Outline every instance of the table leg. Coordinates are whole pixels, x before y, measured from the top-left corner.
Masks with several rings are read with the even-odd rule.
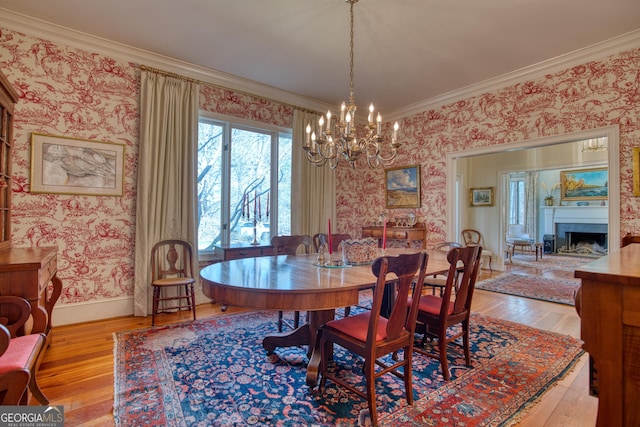
[[[312,347],[311,345],[312,353],[307,367],[306,384],[313,389],[317,384],[321,359],[321,349],[316,346],[315,343],[317,331],[323,324],[333,319],[335,310],[324,310],[322,311],[316,311],[310,312],[309,321],[313,336]],[[326,343],[330,347],[327,354],[332,354],[332,343]]]
[[[328,321],[333,319],[335,314],[335,309],[330,310],[310,311],[308,315],[308,323],[307,323],[292,331],[266,336],[263,340],[263,347],[268,353],[272,353],[278,347],[307,346],[310,355],[314,346],[318,328]]]

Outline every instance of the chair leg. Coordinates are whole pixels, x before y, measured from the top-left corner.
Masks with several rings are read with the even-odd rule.
[[[462,322],[463,336],[463,345],[465,357],[466,365],[471,368],[470,345],[470,332],[469,321],[464,321],[466,322]]]
[[[152,314],[152,326],[155,326],[155,318],[158,311],[159,306],[160,288],[154,285],[153,292]]]
[[[283,322],[283,313],[282,311],[278,311],[277,328],[278,332],[282,332]]]
[[[450,374],[448,368],[447,351],[447,347],[446,330],[443,332],[441,332],[438,338],[438,342],[440,358],[441,366],[444,380],[449,382]]]
[[[364,371],[366,383],[366,392],[369,411],[372,426],[377,426],[377,409],[376,405],[375,384],[375,360],[370,360],[365,363]]]
[[[196,318],[196,313],[195,296],[194,285],[192,282],[189,286],[190,298],[190,307],[193,313],[193,319],[195,322]]]
[[[405,363],[403,368],[404,372],[405,393],[407,402],[410,405],[412,405],[414,400],[412,384],[412,356],[413,350],[406,346],[403,350],[403,355]]]

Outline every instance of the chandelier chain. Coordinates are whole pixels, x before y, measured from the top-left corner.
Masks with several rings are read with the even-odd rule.
[[[350,101],[355,101],[354,82],[354,5],[357,0],[354,1],[349,1],[350,5],[350,88],[349,95]]]

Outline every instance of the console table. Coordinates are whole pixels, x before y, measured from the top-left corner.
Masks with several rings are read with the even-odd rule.
[[[0,295],[10,295],[22,297],[29,301],[31,306],[32,324],[29,332],[44,332],[47,336],[47,342],[50,342],[51,321],[53,308],[61,293],[62,284],[57,275],[57,248],[49,247],[34,247],[32,248],[13,248],[0,251]],[[47,289],[50,282],[52,286],[51,290]]]
[[[598,406],[597,427],[640,426],[640,407],[637,402],[640,397],[640,362],[638,358],[640,351],[640,267],[637,261],[640,257],[640,243],[633,243],[608,255],[579,267],[575,272],[575,277],[581,279],[582,284],[576,299],[576,306],[581,317],[581,337],[584,342],[583,348],[589,353],[592,361],[590,383],[591,393],[599,398]]]
[[[424,223],[417,223],[412,227],[398,227],[387,224],[386,235],[386,239],[405,240],[406,242],[406,246],[411,247],[412,240],[413,241],[421,240],[422,244],[421,248],[426,249],[427,241],[426,242],[427,234]],[[362,228],[362,238],[370,237],[378,239],[380,246],[383,239],[384,226],[367,226]]]

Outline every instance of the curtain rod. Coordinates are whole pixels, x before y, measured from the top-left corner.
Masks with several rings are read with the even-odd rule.
[[[311,109],[291,104],[262,96],[226,87],[197,79],[166,71],[143,65],[139,65],[140,70],[175,78],[194,83],[196,83],[225,90],[233,91],[236,93],[248,96],[255,98],[259,98],[274,102],[308,113],[321,115],[322,113]]]

